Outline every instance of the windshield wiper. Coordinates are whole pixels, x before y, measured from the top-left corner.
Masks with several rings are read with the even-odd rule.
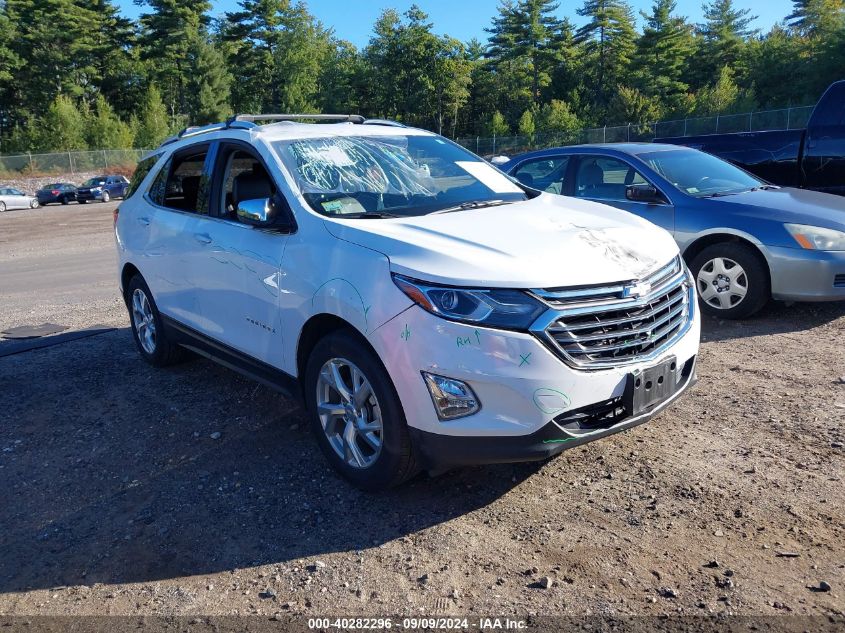
[[[441,214],[467,210],[471,210],[502,205],[511,204],[513,201],[495,200],[480,200],[478,201],[468,201],[455,206],[446,208],[432,212],[429,215]]]

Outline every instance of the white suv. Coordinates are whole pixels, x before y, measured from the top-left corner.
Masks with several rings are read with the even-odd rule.
[[[228,123],[186,130],[142,160],[115,218],[121,284],[140,355],[156,367],[176,361],[187,348],[305,401],[320,446],[333,467],[360,487],[373,489],[396,485],[423,468],[435,472],[454,465],[546,459],[566,449],[645,422],[693,384],[700,333],[694,286],[671,235],[638,217],[600,204],[541,193],[517,184],[491,165],[448,140],[426,131],[347,115],[234,116]]]

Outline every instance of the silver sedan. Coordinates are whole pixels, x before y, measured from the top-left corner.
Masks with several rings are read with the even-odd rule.
[[[36,197],[28,195],[15,188],[0,188],[0,213],[8,210],[24,208],[37,208],[39,203]]]

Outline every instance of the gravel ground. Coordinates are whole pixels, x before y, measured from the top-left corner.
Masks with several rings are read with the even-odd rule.
[[[842,616],[845,592],[845,467],[845,305],[771,305],[759,318],[739,324],[706,319],[699,368],[701,383],[676,405],[644,426],[567,452],[544,464],[495,466],[458,470],[433,478],[422,476],[395,491],[373,496],[351,488],[328,469],[307,430],[303,412],[283,397],[210,362],[198,359],[163,371],[147,367],[136,354],[111,269],[95,282],[86,281],[100,266],[61,283],[66,294],[54,295],[55,261],[85,253],[104,258],[111,243],[111,215],[103,205],[4,214],[0,222],[0,328],[51,321],[76,328],[105,324],[119,328],[107,334],[0,359],[0,614],[242,615],[247,614],[360,615],[709,614]],[[24,277],[40,261],[43,276]]]

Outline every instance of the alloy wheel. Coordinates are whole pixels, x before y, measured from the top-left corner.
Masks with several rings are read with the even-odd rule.
[[[317,412],[322,428],[333,450],[348,465],[357,469],[363,469],[372,465],[378,458],[382,449],[383,426],[380,406],[369,380],[355,364],[343,358],[331,358],[322,367],[316,384]]]
[[[726,310],[736,307],[743,301],[748,292],[748,277],[744,269],[734,260],[724,257],[717,257],[705,263],[698,272],[697,283],[700,298],[704,302],[715,309]]]
[[[150,302],[142,289],[136,288],[133,293],[132,302],[133,322],[139,342],[146,353],[151,355],[155,353],[156,347],[156,331],[155,320]]]

